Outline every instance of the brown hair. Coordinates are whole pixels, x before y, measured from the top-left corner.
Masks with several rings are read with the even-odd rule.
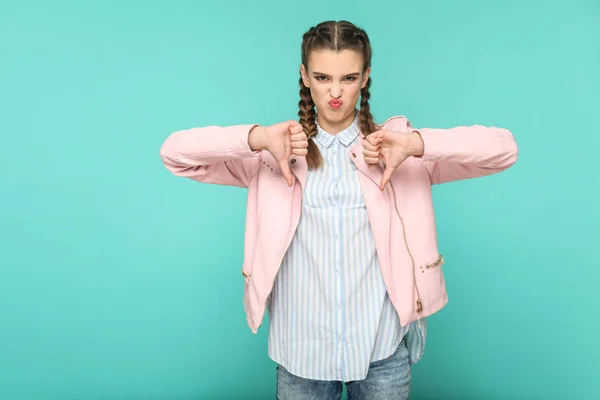
[[[363,55],[363,74],[371,64],[372,49],[367,33],[362,29],[347,21],[329,21],[321,22],[304,33],[301,48],[301,60],[307,70],[310,52],[318,50],[331,50],[337,52],[345,50],[353,50]],[[300,86],[299,121],[309,139],[308,153],[306,159],[309,168],[318,168],[322,162],[322,157],[316,144],[310,138],[317,133],[315,105],[311,97],[310,88],[306,87],[301,76],[299,82]],[[374,123],[369,104],[371,80],[370,76],[365,86],[361,91],[361,97],[358,121],[361,132],[365,137],[371,133],[380,129],[378,125]]]

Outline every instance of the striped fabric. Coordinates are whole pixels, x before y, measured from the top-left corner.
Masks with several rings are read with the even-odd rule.
[[[270,325],[268,350],[270,359],[283,366],[294,375],[310,379],[345,381],[360,380],[366,377],[370,363],[392,355],[411,326],[401,327],[398,316],[387,294],[381,274],[367,213],[359,184],[359,172],[349,156],[348,148],[357,144],[360,129],[356,117],[351,126],[336,135],[331,135],[318,126],[318,132],[314,137],[323,157],[322,169],[309,170],[302,202],[302,214],[297,231],[285,256],[268,303]],[[424,336],[412,341],[422,355]]]

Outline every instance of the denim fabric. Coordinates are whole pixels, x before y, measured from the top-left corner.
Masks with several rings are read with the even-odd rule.
[[[406,339],[403,339],[394,354],[389,357],[370,364],[367,377],[363,380],[345,382],[349,400],[404,400],[409,398],[411,374],[408,350],[406,344]],[[325,381],[306,379],[290,374],[283,366],[277,365],[277,400],[337,400],[341,398],[343,381]]]

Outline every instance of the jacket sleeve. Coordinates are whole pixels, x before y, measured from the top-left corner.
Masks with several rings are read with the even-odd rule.
[[[200,182],[233,186],[247,187],[251,178],[258,170],[260,151],[252,151],[248,143],[248,136],[250,131],[256,124],[220,127],[216,126],[199,127],[186,130],[176,131],[167,138],[160,149],[160,156],[165,167],[175,175],[192,179]]]
[[[500,172],[508,168],[516,162],[518,154],[518,148],[512,133],[507,129],[495,127],[488,127],[479,125],[454,127],[449,129],[413,128],[407,119],[407,129],[419,132],[424,142],[424,152],[421,158],[429,174],[432,185],[454,181],[485,176]]]

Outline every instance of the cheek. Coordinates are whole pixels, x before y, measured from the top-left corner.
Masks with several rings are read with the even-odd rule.
[[[313,97],[322,97],[323,95],[326,91],[323,85],[312,85],[310,89],[310,92]]]
[[[319,87],[319,85],[315,85],[311,87],[311,95],[315,103],[319,103],[323,99],[326,94],[326,90],[323,88]]]
[[[357,86],[352,87],[351,93],[351,97],[357,100],[360,95],[361,90],[360,85],[355,85]]]

